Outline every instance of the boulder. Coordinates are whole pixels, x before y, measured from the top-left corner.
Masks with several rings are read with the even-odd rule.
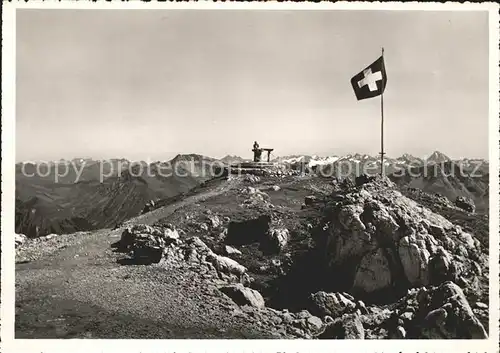
[[[236,261],[229,258],[212,253],[207,256],[207,260],[211,262],[217,270],[220,273],[237,275],[238,276],[243,276],[247,271],[247,269]]]
[[[343,315],[344,313],[349,312],[355,309],[356,305],[353,301],[350,300],[340,293],[328,293],[321,291],[311,295],[311,311],[312,313],[321,317],[328,316],[335,318]]]
[[[441,339],[445,338],[456,339],[460,338],[477,339],[484,339],[488,337],[485,329],[472,310],[461,288],[453,282],[448,281],[443,283],[437,287],[423,291],[419,296],[418,308],[413,323],[417,338]]]
[[[425,243],[417,242],[418,236],[405,236],[400,241],[398,251],[406,278],[414,285],[420,285],[428,283],[428,266],[430,254],[426,247]]]
[[[123,231],[120,241],[115,245],[118,249],[124,252],[131,252],[133,258],[142,263],[150,262],[155,263],[159,262],[161,260],[164,250],[168,245],[178,241],[179,237],[177,230],[169,227],[154,227],[142,224],[130,226]]]
[[[317,197],[313,195],[309,195],[304,198],[304,203],[306,206],[310,206],[317,202]]]
[[[317,338],[324,339],[365,339],[365,331],[361,320],[359,314],[346,314],[341,317],[336,319],[332,322],[327,324],[324,331]]]
[[[257,291],[253,289],[243,286],[241,283],[225,286],[220,288],[220,291],[225,294],[229,297],[237,304],[241,306],[245,305],[249,305],[253,307],[261,308],[265,307],[265,302],[261,294]]]
[[[392,280],[391,270],[387,259],[384,254],[382,249],[378,248],[374,253],[369,253],[362,258],[354,278],[353,289],[362,291],[368,293],[384,289],[390,287]]]
[[[360,186],[365,184],[371,182],[377,178],[375,176],[371,176],[364,174],[362,174],[355,178],[355,184],[356,186]]]
[[[441,283],[462,276],[469,281],[473,281],[478,272],[475,259],[481,255],[480,244],[474,236],[465,232],[440,215],[433,212],[401,194],[387,178],[376,177],[354,188],[347,181],[341,185],[344,198],[341,202],[332,199],[324,210],[325,254],[324,260],[333,276],[336,289],[363,294],[378,292],[391,293],[397,288],[401,289]]]

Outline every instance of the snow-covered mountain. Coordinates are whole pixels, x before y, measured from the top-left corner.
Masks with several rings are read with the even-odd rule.
[[[294,155],[284,156],[273,159],[273,162],[288,165],[300,165],[312,168],[317,166],[336,165],[345,164],[364,165],[369,163],[376,166],[380,166],[381,161],[379,156],[375,156],[364,154],[357,153],[340,156],[336,155],[329,156],[305,155]],[[433,164],[451,162],[462,166],[467,169],[471,169],[479,165],[483,171],[488,169],[488,161],[481,159],[472,159],[466,158],[453,160],[440,151],[435,151],[427,157],[422,158],[406,153],[396,158],[384,156],[384,166],[390,171],[396,168],[418,167],[426,164]]]
[[[431,155],[426,158],[426,162],[429,163],[439,163],[448,162],[452,160],[449,157],[442,153],[438,151],[434,151]]]
[[[233,155],[227,155],[219,160],[227,164],[237,164],[247,162],[251,161],[249,159],[245,159],[239,156]]]

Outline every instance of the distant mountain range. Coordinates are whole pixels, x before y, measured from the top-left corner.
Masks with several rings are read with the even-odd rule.
[[[365,154],[355,154],[349,154],[342,156],[330,156],[322,157],[314,155],[294,155],[278,157],[272,161],[285,164],[306,164],[310,167],[321,165],[325,165],[344,162],[365,163],[373,163],[380,164],[381,162],[380,156],[372,156]],[[466,158],[455,160],[453,160],[441,152],[435,151],[426,158],[420,158],[406,153],[399,157],[395,158],[384,156],[384,164],[386,167],[395,166],[420,166],[426,164],[430,164],[450,162],[470,167],[477,165],[481,165],[487,169],[488,165],[488,161],[483,159],[472,159]]]
[[[228,155],[220,159],[216,159],[196,154],[180,154],[168,161],[148,163],[144,161],[132,162],[125,159],[114,159],[102,161],[85,158],[76,158],[70,161],[62,160],[41,164],[30,162],[16,164],[16,232],[35,237],[51,233],[65,233],[113,226],[140,213],[150,201],[164,200],[187,192],[213,176],[211,163],[237,164],[251,161],[242,157]],[[488,162],[480,159],[463,159],[453,161],[443,153],[436,151],[425,160],[408,154],[395,158],[384,158],[386,173],[401,187],[418,188],[431,193],[439,193],[453,200],[457,195],[473,198],[479,209],[488,209]],[[372,165],[371,173],[380,170],[380,159],[366,154],[353,155],[324,157],[304,155],[285,156],[272,160],[292,168],[321,173],[332,176],[339,172],[344,176],[348,173],[355,173],[365,166]],[[479,172],[480,177],[471,178],[463,173]],[[399,170],[412,171],[417,174],[411,176],[407,173],[397,174]],[[425,173],[418,168],[426,168]],[[448,175],[454,171],[457,175]]]

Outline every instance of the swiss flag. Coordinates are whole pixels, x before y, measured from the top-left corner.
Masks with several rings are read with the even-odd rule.
[[[380,56],[376,61],[356,75],[351,80],[351,84],[354,90],[357,100],[361,100],[378,96],[384,92],[387,81],[387,78],[383,56]]]

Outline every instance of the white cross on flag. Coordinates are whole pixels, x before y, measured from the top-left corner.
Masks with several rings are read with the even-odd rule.
[[[383,56],[382,56],[351,79],[351,83],[358,101],[359,100],[370,98],[380,95],[384,92],[387,80],[387,78]]]

